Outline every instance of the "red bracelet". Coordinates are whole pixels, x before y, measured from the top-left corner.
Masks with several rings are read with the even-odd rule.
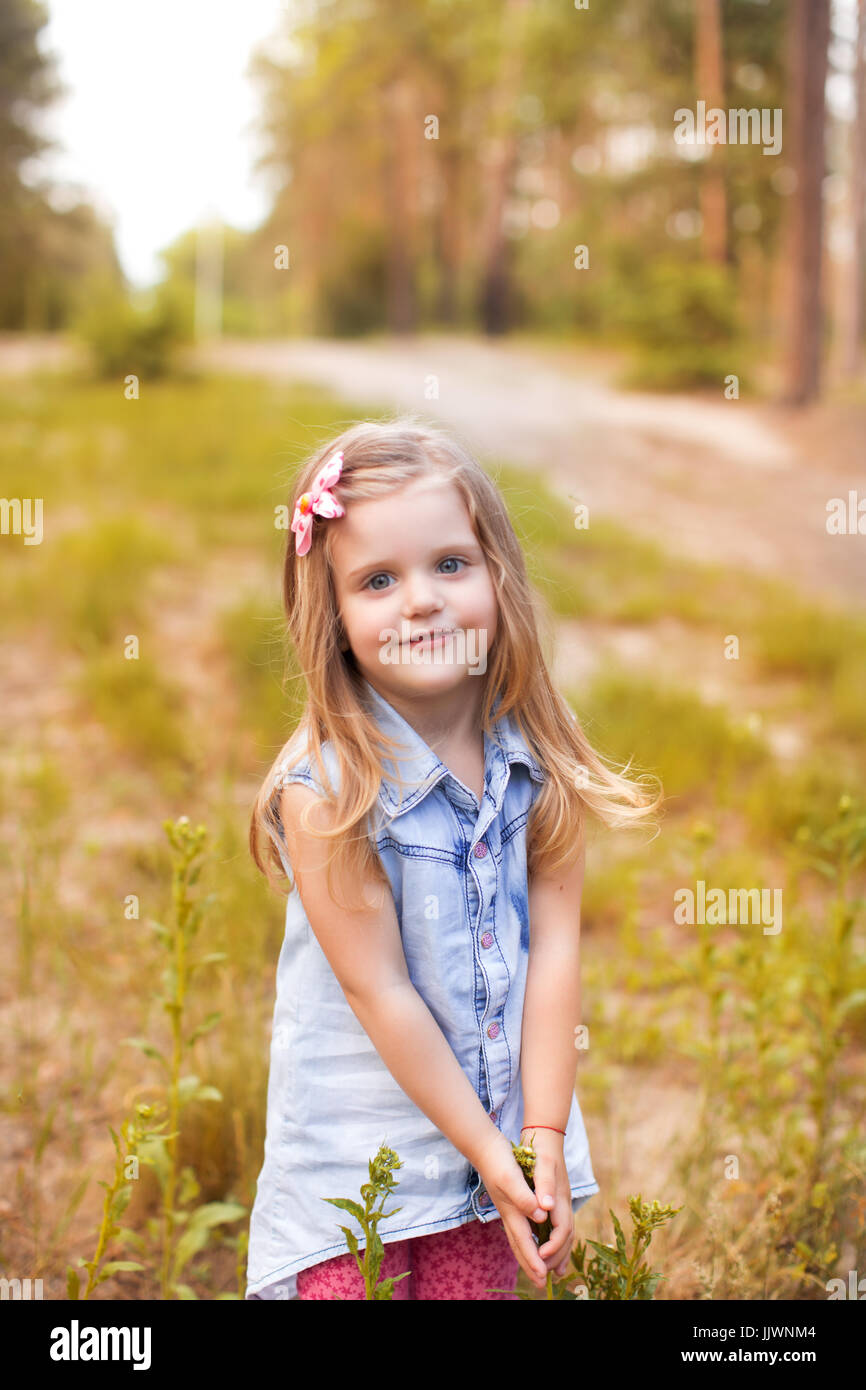
[[[554,1131],[565,1135],[566,1131],[560,1130],[555,1127],[540,1125],[524,1125],[521,1130],[521,1134],[528,1129],[546,1128],[554,1130]]]

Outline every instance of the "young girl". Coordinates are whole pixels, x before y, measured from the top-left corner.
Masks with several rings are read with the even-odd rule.
[[[574,1213],[598,1189],[574,1084],[580,1019],[579,937],[586,806],[612,826],[648,815],[662,800],[606,766],[549,680],[523,556],[497,487],[457,442],[411,416],[386,424],[358,423],[305,465],[297,481],[284,575],[284,602],[309,694],[304,717],[269,773],[255,806],[250,834],[252,857],[273,884],[278,873],[292,880],[277,973],[264,1154],[250,1226],[246,1298],[363,1299],[364,1282],[340,1225],[364,1239],[355,1219],[322,1199],[355,1199],[383,1142],[399,1156],[398,1184],[377,1230],[385,1248],[380,1279],[409,1273],[394,1286],[394,1299],[510,1299],[520,1265],[537,1288],[569,1264]],[[512,1154],[522,1137],[537,1155],[534,1194]],[[538,1246],[529,1223],[550,1215],[551,1237]]]

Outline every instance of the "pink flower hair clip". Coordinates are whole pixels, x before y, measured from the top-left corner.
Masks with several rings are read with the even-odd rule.
[[[326,462],[313,481],[311,491],[302,494],[296,506],[291,527],[296,536],[296,555],[303,556],[310,550],[313,519],[314,513],[326,518],[342,517],[345,513],[344,508],[330,490],[338,480],[341,474],[343,461],[343,451],[338,451]]]

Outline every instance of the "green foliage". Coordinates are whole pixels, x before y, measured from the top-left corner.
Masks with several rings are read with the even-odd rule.
[[[692,927],[698,940],[666,955],[673,998],[689,1000],[688,1013],[669,1033],[669,1044],[699,1065],[701,1102],[693,1142],[678,1156],[683,1176],[690,1176],[693,1206],[700,1209],[697,1174],[709,1195],[719,1135],[737,1135],[731,1147],[744,1177],[740,1191],[766,1193],[772,1176],[772,1201],[744,1222],[741,1208],[730,1212],[743,1234],[728,1268],[710,1282],[707,1297],[725,1296],[714,1291],[721,1280],[755,1297],[787,1296],[791,1283],[823,1286],[844,1243],[863,1241],[851,1203],[863,1184],[862,1091],[856,1069],[845,1059],[851,1045],[862,1049],[866,1019],[866,967],[856,947],[855,927],[863,912],[862,867],[866,853],[866,808],[844,794],[830,823],[817,832],[803,825],[789,851],[784,917],[777,934],[766,937],[753,925]],[[715,834],[711,827],[697,827],[692,837],[693,875],[715,885],[722,879],[709,860]]]
[[[726,268],[694,260],[661,258],[645,262],[641,279],[632,285],[630,295],[621,301],[620,325],[641,350],[639,365],[626,376],[624,385],[682,389],[704,385],[716,385],[721,393],[726,375],[737,374],[741,389],[749,383],[736,306],[736,291],[731,273]]]
[[[207,832],[201,824],[194,831],[184,815],[177,822],[165,821],[164,828],[173,852],[171,914],[167,925],[154,920],[148,924],[167,954],[167,964],[162,976],[163,993],[158,1001],[170,1019],[172,1047],[170,1057],[144,1037],[123,1040],[157,1063],[168,1095],[168,1135],[150,1133],[140,1147],[141,1158],[154,1168],[163,1194],[161,1289],[163,1298],[196,1299],[193,1289],[179,1279],[189,1261],[207,1246],[216,1228],[246,1216],[246,1208],[234,1201],[216,1201],[192,1208],[191,1204],[201,1191],[193,1169],[187,1166],[178,1174],[177,1142],[182,1108],[195,1101],[222,1102],[220,1090],[202,1083],[196,1073],[181,1074],[182,1061],[200,1037],[211,1031],[221,1020],[220,1012],[210,1012],[191,1029],[186,1022],[189,989],[196,972],[226,959],[224,952],[195,952],[195,945],[204,914],[216,899],[214,893],[198,899],[193,892],[201,873]]]
[[[716,782],[713,793],[718,798],[735,782],[740,795],[744,776],[762,764],[768,755],[760,739],[746,725],[733,723],[723,708],[703,702],[692,690],[656,681],[612,664],[598,673],[588,689],[570,699],[591,742],[615,760],[633,759],[630,777],[641,767],[649,768],[662,779],[668,797],[698,797],[707,787],[707,769],[712,767]]]
[[[303,711],[304,688],[295,654],[290,651],[287,663],[284,636],[284,621],[275,608],[263,611],[260,599],[244,598],[220,615],[220,633],[222,644],[231,663],[234,684],[247,717],[248,726],[265,754],[272,743],[275,729],[288,729],[296,724]]]
[[[397,1154],[383,1143],[375,1157],[369,1161],[369,1182],[361,1186],[360,1194],[364,1202],[363,1206],[351,1199],[321,1198],[353,1216],[363,1231],[365,1249],[363,1261],[360,1256],[358,1239],[348,1226],[341,1226],[348,1246],[364,1280],[366,1300],[392,1300],[395,1283],[409,1276],[409,1272],[379,1282],[379,1275],[384,1255],[384,1247],[378,1232],[378,1222],[400,1212],[400,1207],[384,1212],[384,1203],[399,1184],[393,1176],[394,1170],[403,1166]],[[374,1206],[378,1197],[381,1206]]]
[[[594,1241],[580,1242],[572,1253],[573,1272],[559,1282],[562,1290],[558,1297],[573,1299],[582,1297],[583,1289],[577,1294],[567,1286],[574,1283],[575,1273],[584,1283],[587,1298],[591,1301],[612,1301],[653,1300],[656,1286],[665,1277],[659,1272],[651,1272],[643,1257],[651,1242],[652,1232],[678,1213],[683,1207],[661,1206],[655,1199],[650,1206],[638,1195],[627,1198],[632,1220],[632,1248],[629,1253],[621,1224],[611,1208],[610,1213],[615,1229],[615,1245],[606,1245]],[[595,1256],[587,1260],[587,1245],[595,1251]]]
[[[59,534],[45,551],[39,567],[30,566],[19,574],[14,585],[18,620],[32,622],[43,603],[46,611],[38,616],[50,621],[59,642],[85,655],[116,646],[127,633],[141,633],[145,622],[149,579],[160,567],[177,558],[178,550],[167,534],[133,514],[89,517],[85,524]],[[51,594],[51,602],[45,605],[46,590]]]
[[[382,229],[342,217],[339,253],[322,272],[317,303],[318,332],[336,337],[351,337],[386,328],[383,309],[386,297],[386,247]]]
[[[122,750],[150,768],[176,769],[179,761],[191,755],[187,729],[183,719],[184,703],[181,687],[166,676],[160,664],[150,656],[127,661],[121,653],[102,652],[91,657],[75,682],[75,688],[90,712],[115,739]]]
[[[191,337],[189,304],[174,285],[165,285],[152,296],[152,302],[142,304],[121,294],[113,284],[97,280],[70,330],[90,348],[97,378],[125,380],[130,374],[147,381],[173,374],[176,369],[176,350]]]
[[[100,1181],[106,1192],[96,1250],[91,1260],[78,1259],[78,1266],[88,1269],[87,1282],[82,1295],[78,1270],[72,1266],[67,1267],[67,1297],[71,1300],[88,1299],[95,1288],[117,1272],[142,1270],[145,1266],[135,1261],[115,1260],[102,1264],[106,1248],[111,1240],[121,1244],[141,1244],[140,1239],[129,1228],[121,1228],[117,1223],[130,1201],[133,1189],[131,1178],[137,1174],[137,1155],[146,1140],[155,1136],[165,1126],[165,1120],[156,1125],[150,1123],[155,1108],[139,1103],[131,1120],[124,1120],[121,1126],[123,1144],[111,1126],[110,1131],[117,1155],[113,1184]]]

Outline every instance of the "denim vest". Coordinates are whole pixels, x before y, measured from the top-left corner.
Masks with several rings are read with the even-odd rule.
[[[409,976],[436,1020],[490,1118],[506,1137],[518,1143],[524,1118],[520,1068],[521,1028],[530,938],[525,824],[545,776],[510,716],[500,717],[484,740],[484,792],[481,804],[387,701],[364,680],[364,698],[383,734],[400,741],[399,770],[410,785],[401,795],[396,762],[385,761],[374,819],[376,846],[392,890]],[[354,1219],[321,1199],[335,1197],[359,1200],[359,1188],[369,1180],[368,1163],[384,1141],[403,1161],[395,1173],[398,1184],[385,1209],[401,1208],[377,1228],[383,1244],[499,1218],[475,1168],[398,1085],[352,1010],[310,925],[295,887],[287,902],[285,935],[277,965],[264,1155],[250,1222],[246,1298],[295,1298],[298,1271],[349,1251],[340,1225],[362,1234]],[[592,1170],[587,1136],[577,1097],[573,1095],[563,1149],[575,1212],[599,1188]],[[281,771],[274,797],[285,783],[299,781],[323,793],[313,760],[305,755]],[[334,789],[339,771],[332,745],[324,743],[321,756]],[[276,840],[284,866],[289,867],[284,844]]]

